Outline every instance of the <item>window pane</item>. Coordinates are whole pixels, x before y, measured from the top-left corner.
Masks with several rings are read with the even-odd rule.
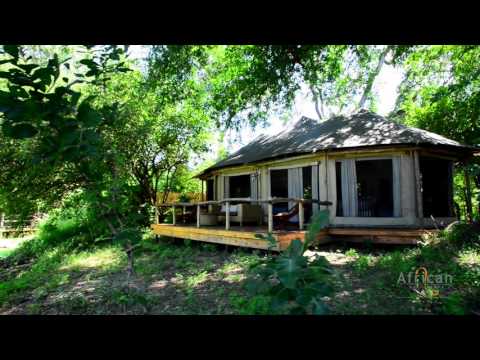
[[[341,169],[341,162],[336,162],[336,189],[337,201],[336,212],[336,216],[343,216],[342,189],[342,183],[341,178],[342,174]]]
[[[423,209],[424,217],[428,217],[432,216],[437,217],[445,217],[452,216],[452,180],[450,170],[451,162],[447,160],[424,157],[420,157],[420,169],[422,181]]]
[[[206,197],[207,195],[207,201],[211,201],[214,200],[214,180],[212,179],[208,179],[207,182],[207,186],[206,193],[207,191]]]
[[[357,160],[356,165],[358,212],[359,217],[393,217],[393,176],[392,159],[386,160]]]
[[[237,176],[233,176],[229,177],[229,189],[231,198],[243,198],[250,197],[251,192],[250,191],[250,175],[241,175]]]
[[[288,198],[288,169],[282,169],[280,170],[270,170],[270,176],[271,196],[274,197]],[[288,202],[285,203],[277,203],[273,205],[273,213],[276,214],[280,212],[288,212]]]

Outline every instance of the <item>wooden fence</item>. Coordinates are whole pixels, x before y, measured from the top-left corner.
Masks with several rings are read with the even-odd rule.
[[[41,216],[42,215],[38,214],[25,220],[21,221],[17,219],[13,218],[6,217],[4,213],[0,213],[0,237],[15,235],[23,235],[31,233],[35,231],[39,220],[40,220]]]

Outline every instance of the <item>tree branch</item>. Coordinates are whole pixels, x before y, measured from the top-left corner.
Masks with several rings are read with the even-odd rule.
[[[372,73],[370,73],[363,93],[359,103],[358,102],[357,110],[359,110],[363,108],[368,97],[371,91],[376,77],[378,76],[385,61],[386,56],[390,50],[390,46],[387,46],[380,54],[377,65],[375,69]]]

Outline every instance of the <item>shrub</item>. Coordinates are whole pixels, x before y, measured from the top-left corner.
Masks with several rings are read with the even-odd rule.
[[[476,223],[470,224],[459,222],[454,224],[453,224],[439,234],[439,237],[456,246],[480,246],[480,224]]]
[[[269,314],[270,310],[270,304],[271,300],[270,297],[263,295],[256,295],[250,298],[245,297],[237,294],[230,294],[230,303],[236,310],[240,315],[265,315]]]
[[[358,252],[355,249],[351,248],[345,252],[345,255],[350,258],[354,258],[358,256]]]
[[[359,272],[364,272],[366,271],[372,266],[374,261],[374,257],[371,255],[360,255],[353,264],[353,268]]]
[[[328,262],[325,258],[317,255],[313,260],[306,258],[305,252],[309,244],[315,239],[316,235],[328,222],[328,211],[323,211],[313,218],[306,235],[304,244],[300,239],[293,240],[285,251],[277,256],[270,256],[251,268],[251,276],[247,283],[247,291],[254,296],[260,296],[264,299],[269,297],[268,306],[270,312],[276,314],[325,314],[328,310],[321,298],[328,295],[332,290],[329,283],[329,276],[331,272]],[[271,244],[275,241],[273,237],[270,233],[267,239]]]

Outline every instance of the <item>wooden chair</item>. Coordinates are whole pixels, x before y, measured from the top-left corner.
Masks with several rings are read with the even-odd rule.
[[[285,228],[289,223],[291,218],[299,214],[299,205],[297,202],[293,207],[286,212],[276,213],[278,214],[273,215],[273,218],[274,224],[276,223],[280,225],[281,228]]]
[[[196,206],[191,206],[193,207],[186,207],[185,212],[184,214],[183,211],[182,207],[177,207],[181,209],[180,213],[176,212],[176,218],[179,224],[180,223],[196,223]]]

